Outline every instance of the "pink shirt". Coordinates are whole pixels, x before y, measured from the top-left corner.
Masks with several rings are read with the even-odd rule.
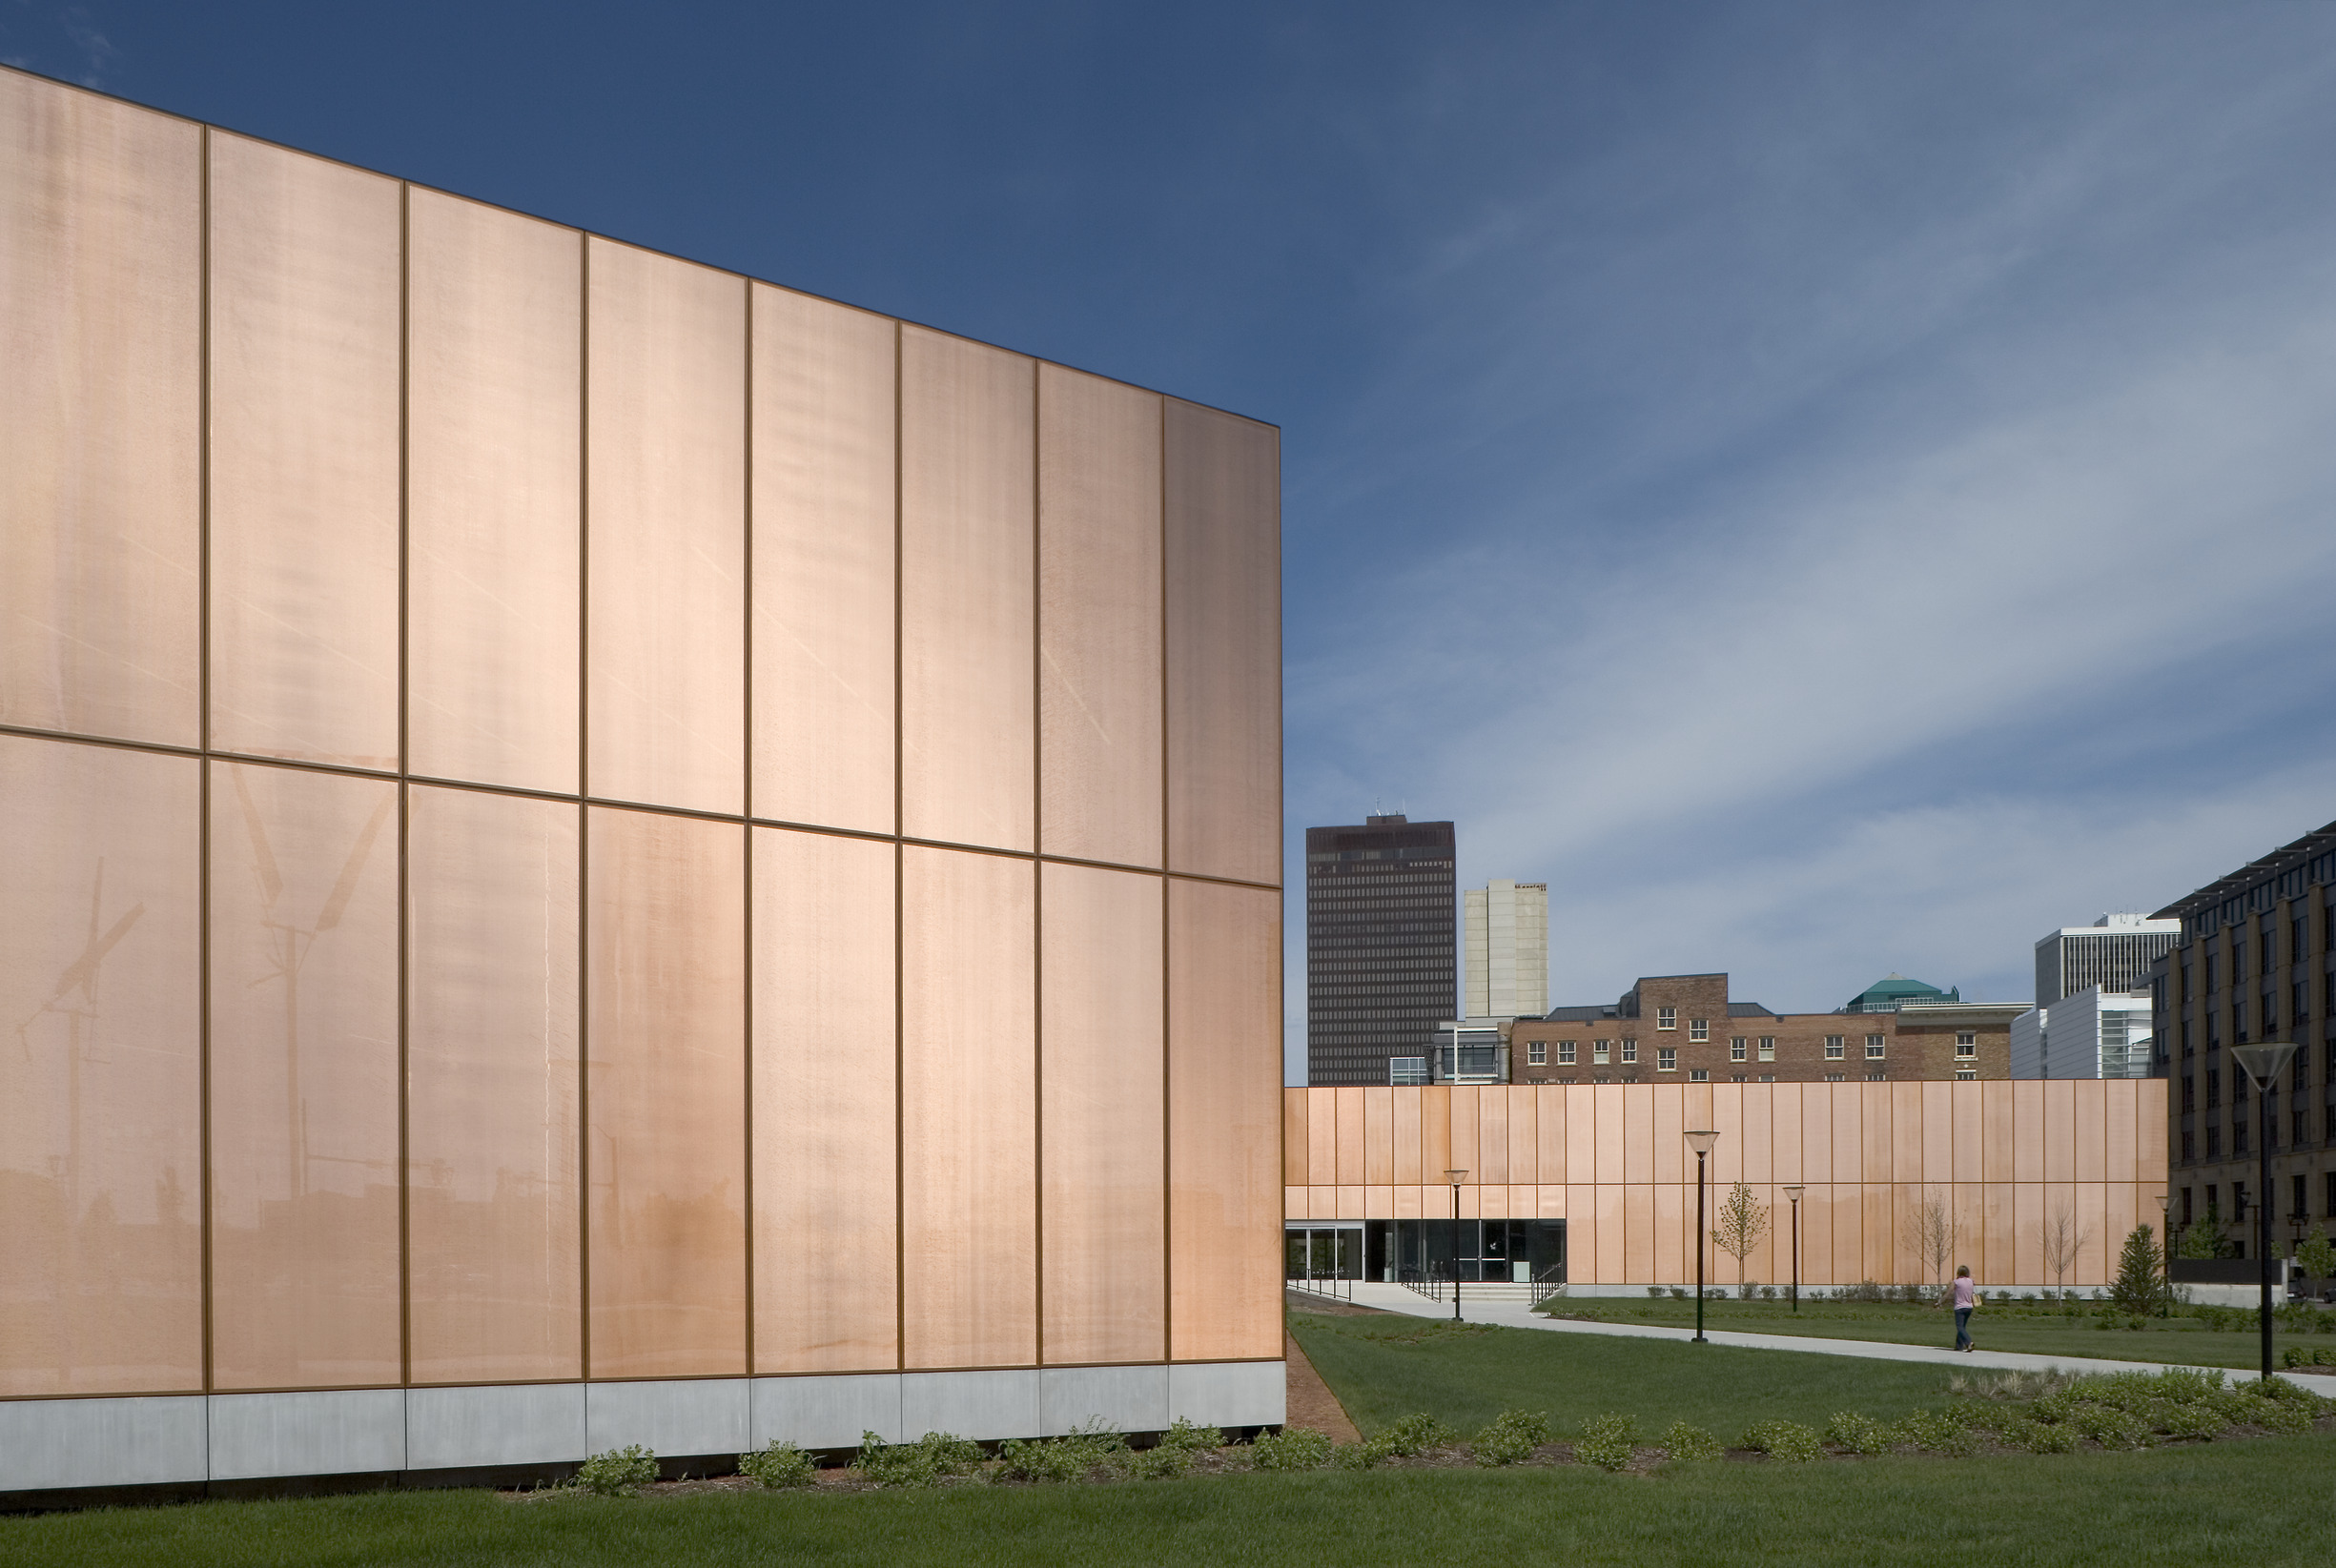
[[[1958,1276],[1954,1282],[1953,1306],[1957,1309],[1974,1308],[1976,1289],[1974,1280],[1966,1276]]]

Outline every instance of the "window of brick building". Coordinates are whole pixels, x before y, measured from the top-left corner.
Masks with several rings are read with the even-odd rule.
[[[2203,957],[2203,976],[2205,989],[2210,996],[2217,990],[2217,954],[2209,950]]]
[[[1885,1036],[1881,1034],[1867,1034],[1865,1046],[1865,1056],[1870,1060],[1882,1058],[1885,1054]]]
[[[2231,1129],[2233,1156],[2249,1153],[2248,1124],[2243,1121],[2234,1120]]]
[[[1827,1035],[1824,1042],[1824,1053],[1826,1058],[1830,1060],[1843,1059],[1845,1052],[1845,1037],[1840,1035]]]
[[[1772,1036],[1760,1036],[1758,1040],[1757,1059],[1764,1062],[1770,1062],[1775,1060],[1775,1038]]]
[[[2182,1159],[2185,1162],[2195,1161],[2195,1133],[2190,1131],[2184,1131],[2181,1134],[2182,1146]]]
[[[1691,1069],[1689,1081],[1701,1083],[1709,1081],[1709,1069]]]
[[[1731,1075],[1731,1081],[1739,1084],[1748,1081],[1748,1074],[1741,1072],[1737,1072]]]
[[[1609,1065],[1610,1052],[1610,1041],[1604,1039],[1598,1039],[1593,1042],[1593,1065]]]
[[[1635,1064],[1638,1059],[1638,1044],[1635,1038],[1626,1037],[1621,1040],[1621,1053],[1620,1060],[1625,1064]]]
[[[1959,1058],[1976,1058],[1976,1031],[1958,1031],[1957,1038],[1957,1047],[1956,1055]]]
[[[1825,1073],[1825,1081],[1837,1083],[1844,1081],[1845,1073],[1835,1071]]]
[[[1662,1046],[1657,1048],[1657,1068],[1659,1071],[1675,1071],[1677,1067],[1677,1049],[1671,1046]]]
[[[2182,1110],[2186,1113],[2194,1112],[2196,1109],[2196,1075],[2186,1074],[2182,1079]]]
[[[1546,1066],[1547,1062],[1547,1046],[1546,1041],[1530,1041],[1527,1046],[1527,1062],[1529,1066]]]
[[[1977,1077],[1976,1068],[1963,1068],[1957,1069],[1956,1075],[1957,1080],[1968,1081],[1976,1081]]]
[[[1691,1042],[1707,1042],[1709,1038],[1709,1022],[1705,1019],[1691,1019],[1690,1025],[1690,1038]]]
[[[2219,1126],[2210,1124],[2205,1130],[2205,1158],[2212,1160],[2221,1158],[2221,1135]]]
[[[1671,1030],[1675,1028],[1676,1012],[1674,1008],[1665,1007],[1658,1009],[1657,1027],[1659,1030]]]
[[[1577,1043],[1572,1041],[1561,1041],[1559,1045],[1559,1066],[1576,1066],[1577,1056]]]
[[[2220,1107],[2221,1103],[2220,1089],[2220,1071],[2218,1068],[2209,1068],[2205,1074],[2206,1108],[2211,1110]]]
[[[2186,1227],[2194,1223],[2193,1191],[2192,1188],[2184,1187],[2181,1191],[2182,1224]]]
[[[2306,953],[2306,922],[2305,916],[2299,915],[2293,919],[2291,927],[2290,964],[2300,964],[2305,961]]]
[[[1873,1082],[1879,1082],[1886,1081],[1886,1073],[1881,1070],[1871,1070],[1866,1073],[1866,1081]]]
[[[1748,1037],[1736,1036],[1731,1038],[1730,1049],[1730,1059],[1733,1062],[1747,1061],[1749,1046]]]

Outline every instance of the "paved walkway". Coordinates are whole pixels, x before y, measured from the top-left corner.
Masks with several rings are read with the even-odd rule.
[[[1706,1331],[1711,1343],[1752,1349],[1780,1350],[1905,1362],[1923,1362],[1964,1369],[2040,1371],[2057,1368],[2079,1373],[2165,1370],[2167,1363],[1977,1350],[1961,1354],[1947,1348],[1868,1340]],[[1686,1341],[1692,1339],[1692,1330],[1651,1325],[1581,1321],[1537,1313],[1522,1301],[1471,1302],[1463,1289],[1462,1316],[1465,1321],[1540,1331]],[[1353,1285],[1353,1304],[1418,1316],[1450,1318],[1451,1303],[1434,1301],[1404,1286],[1359,1281]],[[2280,1375],[2324,1395],[2336,1396],[2336,1375],[2285,1372]],[[2235,1380],[2252,1375],[2241,1369],[2225,1369]]]

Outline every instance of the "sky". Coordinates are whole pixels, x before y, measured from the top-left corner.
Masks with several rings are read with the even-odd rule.
[[[1385,810],[1457,822],[1463,886],[1504,875],[1550,886],[1553,1002],[1610,1001],[1641,974],[1717,970],[1778,1011],[1830,1009],[1893,969],[1986,1000],[2028,1000],[2036,938],[2110,910],[2152,909],[2336,817],[2336,9],[2313,0],[2220,4],[1382,5],[160,5],[0,0],[0,59],[224,125],[1269,419],[1283,429],[1288,876],[1302,885],[1301,829]],[[1302,1078],[1303,897],[1288,910],[1286,1042]]]

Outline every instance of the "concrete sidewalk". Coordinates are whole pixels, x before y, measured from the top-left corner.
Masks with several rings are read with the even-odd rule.
[[[2074,1373],[2138,1371],[2151,1373],[2166,1370],[2168,1363],[1986,1351],[1958,1354],[1948,1348],[1878,1341],[1706,1331],[1710,1343],[1748,1349],[1788,1351],[1903,1362],[1924,1362],[1959,1369],[2042,1371],[2056,1368]],[[1551,1317],[1533,1312],[1525,1302],[1471,1302],[1463,1289],[1461,1311],[1464,1321],[1538,1331],[1690,1341],[1693,1331],[1651,1325],[1590,1322]],[[1421,1317],[1449,1319],[1453,1313],[1449,1301],[1436,1302],[1404,1286],[1358,1281],[1353,1286],[1353,1304]],[[2336,1375],[2284,1371],[2280,1375],[2316,1393],[2336,1398]],[[2257,1375],[2245,1369],[2223,1369],[2234,1382]]]

